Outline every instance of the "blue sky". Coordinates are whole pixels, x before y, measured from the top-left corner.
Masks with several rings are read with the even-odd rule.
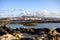
[[[47,10],[51,12],[59,12],[60,10],[60,0],[0,0],[0,17],[4,16],[2,17],[4,17],[8,15],[18,16],[20,14],[21,15],[19,10],[17,9],[23,9],[33,11],[40,11]],[[14,9],[14,13],[12,12]],[[17,11],[16,12],[16,10],[17,10]]]

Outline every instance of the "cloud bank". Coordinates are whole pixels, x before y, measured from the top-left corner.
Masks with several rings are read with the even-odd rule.
[[[16,16],[17,17],[25,15],[26,16],[33,16],[46,17],[60,17],[60,12],[51,12],[47,10],[37,11],[33,11],[22,9],[0,9],[0,17],[15,17]]]

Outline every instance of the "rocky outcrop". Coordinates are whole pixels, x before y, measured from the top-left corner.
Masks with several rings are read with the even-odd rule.
[[[1,40],[9,40],[16,39],[18,38],[10,34],[6,34],[2,36],[1,35]]]
[[[20,28],[20,31],[23,33],[27,33],[33,35],[37,34],[38,35],[37,39],[40,40],[38,39],[45,40],[43,39],[48,40],[60,40],[60,28],[52,29],[44,28],[40,28],[36,29],[32,28],[28,29],[30,28]]]
[[[36,29],[32,28],[28,29],[30,28],[20,28],[20,32],[23,33],[35,34],[45,33],[49,33],[50,29],[46,28],[40,28]]]
[[[7,35],[14,36],[12,38],[14,37],[19,38],[15,40],[60,40],[60,28],[54,28],[56,29],[52,28],[51,29],[47,28],[37,28],[39,29],[31,28],[23,28],[17,29],[19,28],[13,29],[9,27],[3,26],[1,26],[0,29],[0,37],[1,35],[3,39],[4,36],[6,36],[10,37]],[[27,36],[27,34],[28,34],[28,35]],[[13,39],[13,40],[14,40],[15,39]]]
[[[1,26],[0,29],[0,36],[1,36],[8,33],[9,32],[5,31],[5,28],[4,30]]]

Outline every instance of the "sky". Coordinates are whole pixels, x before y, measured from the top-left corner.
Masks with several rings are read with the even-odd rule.
[[[46,16],[46,17],[60,17],[60,0],[0,0],[0,17],[17,17],[17,16],[20,16],[23,15],[23,14],[26,15],[28,13],[29,15],[32,15],[35,14],[36,15],[36,14],[40,16],[40,15]],[[39,14],[41,14],[39,15]]]

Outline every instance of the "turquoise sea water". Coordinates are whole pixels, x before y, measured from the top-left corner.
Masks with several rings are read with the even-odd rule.
[[[18,28],[22,27],[23,29],[23,27],[28,28],[60,28],[60,23],[40,23],[35,26],[24,26],[20,24],[7,24],[9,27],[14,28]]]

